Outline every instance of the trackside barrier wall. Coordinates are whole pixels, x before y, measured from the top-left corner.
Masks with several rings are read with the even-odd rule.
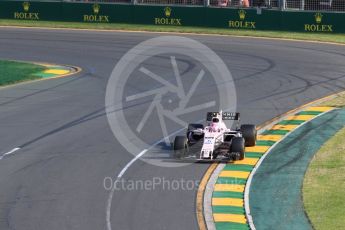
[[[255,9],[235,9],[204,7],[153,6],[116,4],[84,3],[48,2],[0,1],[0,19],[7,19],[54,21],[104,23],[125,23],[134,24],[157,25],[190,26],[220,28],[258,30],[273,30],[303,32],[345,33],[345,13],[307,12],[270,10],[262,8],[261,13]]]

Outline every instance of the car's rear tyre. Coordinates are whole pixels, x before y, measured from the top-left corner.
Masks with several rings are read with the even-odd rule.
[[[204,129],[204,125],[202,124],[189,124],[188,127],[187,132],[192,131],[196,129],[200,129],[198,128],[203,129]]]
[[[234,137],[231,144],[230,149],[231,154],[235,154],[234,153],[239,156],[238,160],[242,160],[244,159],[245,145],[245,139],[241,137]]]
[[[257,133],[256,126],[251,124],[243,124],[245,125],[241,125],[240,130],[244,139],[245,139],[245,145],[246,147],[250,147],[255,146],[257,137]]]
[[[174,142],[173,146],[174,152],[174,157],[178,159],[185,157],[188,153],[189,149],[188,145],[188,141],[187,137],[183,136],[176,136]]]

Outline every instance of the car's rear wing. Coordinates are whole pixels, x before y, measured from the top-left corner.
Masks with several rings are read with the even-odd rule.
[[[208,112],[207,115],[207,119],[205,119],[209,122],[213,120],[211,119],[215,117],[220,117],[221,114],[221,119],[224,120],[232,120],[239,121],[240,119],[240,113],[238,112]]]

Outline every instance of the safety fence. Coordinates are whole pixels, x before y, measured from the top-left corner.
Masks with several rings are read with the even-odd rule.
[[[121,4],[144,5],[163,5],[186,6],[201,6],[208,7],[231,8],[257,8],[255,7],[274,9],[279,10],[320,11],[345,12],[345,0],[29,0],[27,1],[54,2],[64,2],[87,3],[106,3]],[[9,1],[18,1],[16,0],[6,0]]]
[[[260,30],[272,30],[304,32],[335,33],[345,33],[345,13],[316,12],[298,11],[283,11],[270,9],[252,8],[238,8],[198,7],[169,6],[122,4],[92,3],[60,2],[44,2],[0,1],[0,18],[4,19],[58,21],[100,23],[120,23],[139,24],[169,26],[188,26],[235,29]]]

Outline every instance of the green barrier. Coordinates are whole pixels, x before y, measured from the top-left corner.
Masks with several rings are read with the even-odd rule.
[[[60,20],[62,16],[61,13],[62,4],[59,2],[30,2],[8,1],[0,1],[0,17],[6,19],[29,20],[44,20],[55,21]]]
[[[255,9],[235,9],[204,7],[153,6],[149,6],[117,4],[85,3],[51,2],[33,2],[11,1],[0,1],[0,18],[7,19],[32,20],[77,22],[100,23],[120,23],[139,24],[167,26],[191,26],[217,28],[242,29],[253,30],[274,30],[302,32],[345,33],[345,13],[297,12],[291,12],[263,9],[259,12]]]
[[[133,23],[138,24],[164,25],[183,26],[201,26],[199,27],[205,26],[205,7],[181,7],[159,6],[133,6],[132,17]]]
[[[131,16],[131,12],[134,6],[130,5],[106,4],[102,4],[94,3],[96,4],[82,3],[62,3],[62,15],[61,20],[65,21],[82,22],[107,23],[131,23],[132,21]]]
[[[281,30],[280,22],[281,18],[281,11],[266,10],[262,10],[261,14],[257,14],[257,11],[254,9],[228,9],[220,8],[222,9],[214,8],[207,8],[206,18],[208,18],[206,25],[210,27],[223,28],[241,29],[254,30]]]
[[[344,24],[345,20],[345,14],[341,13],[332,13],[310,12],[301,13],[297,12],[290,12],[286,13],[282,12],[282,23],[281,28],[284,28],[284,30],[293,31],[306,32],[333,33],[331,32],[341,33],[345,33],[345,28]]]

